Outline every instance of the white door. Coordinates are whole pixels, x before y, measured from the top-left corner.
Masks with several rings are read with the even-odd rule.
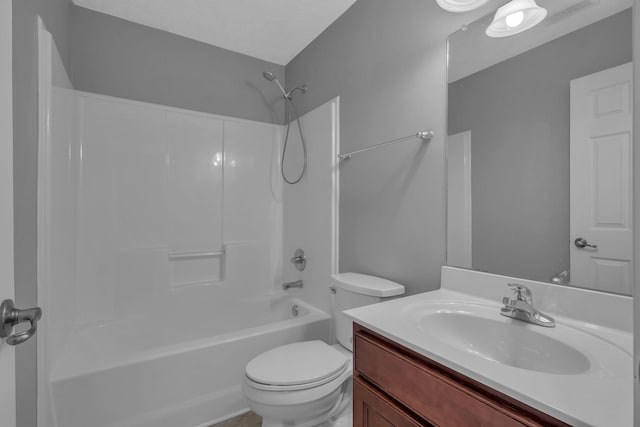
[[[12,146],[13,142],[12,129],[12,30],[11,0],[0,0],[0,301],[9,298],[14,299],[13,256],[13,163]],[[15,365],[14,348],[8,345],[2,339],[0,346],[0,422],[3,427],[15,427]]]
[[[633,285],[633,244],[632,221],[633,214],[632,191],[632,106],[633,102],[632,63],[623,65],[571,81],[570,169],[571,219],[570,223],[571,271],[571,282],[588,288],[618,293],[631,294]]]

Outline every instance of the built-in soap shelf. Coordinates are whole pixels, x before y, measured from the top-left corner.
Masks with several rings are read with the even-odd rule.
[[[191,259],[212,258],[221,257],[225,254],[224,250],[220,251],[200,252],[179,252],[169,253],[168,256],[170,261],[186,260]]]
[[[170,286],[175,289],[187,287],[212,285],[223,281],[223,264],[225,253],[224,247],[220,250],[190,251],[183,251],[169,252],[168,255],[170,275]]]

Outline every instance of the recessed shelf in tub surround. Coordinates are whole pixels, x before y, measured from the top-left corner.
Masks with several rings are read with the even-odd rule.
[[[169,252],[168,257],[170,265],[170,283],[173,288],[177,288],[207,285],[219,282],[223,280],[225,248],[218,250],[192,251],[181,251]]]
[[[225,253],[223,249],[219,251],[209,251],[187,252],[177,252],[169,253],[168,256],[169,260],[172,261],[190,259],[215,258],[222,257]]]
[[[623,296],[443,266],[441,289],[361,308],[345,311],[356,323],[403,347],[499,393],[572,426],[632,426],[633,418],[632,298]],[[500,315],[503,297],[512,295],[508,283],[517,283],[530,288],[536,309],[555,318],[556,328],[547,328]]]

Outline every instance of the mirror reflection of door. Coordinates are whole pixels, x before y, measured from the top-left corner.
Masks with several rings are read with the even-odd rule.
[[[631,294],[633,281],[632,186],[632,102],[633,98],[632,79],[632,64],[628,63],[571,81],[570,156],[570,227],[571,245],[570,258],[572,281],[592,289],[625,294]]]

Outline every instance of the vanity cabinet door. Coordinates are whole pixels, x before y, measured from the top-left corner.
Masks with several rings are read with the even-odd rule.
[[[478,427],[482,426],[513,427],[569,426],[556,419],[460,374],[356,324],[354,328],[354,378],[374,389],[389,402],[393,402],[402,408],[406,408],[406,413],[415,414],[415,419],[423,419],[435,425],[443,427]]]
[[[354,427],[418,427],[431,426],[431,424],[417,421],[388,399],[378,391],[368,385],[356,377],[353,386]]]

